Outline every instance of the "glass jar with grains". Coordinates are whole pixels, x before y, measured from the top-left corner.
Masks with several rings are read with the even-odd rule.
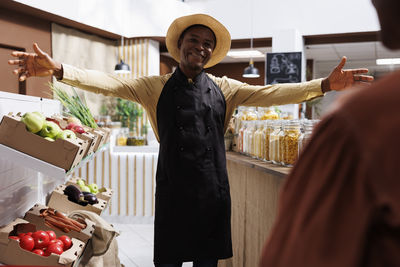
[[[299,138],[299,153],[301,153],[301,152],[309,141],[311,137],[312,133],[313,130],[315,126],[319,121],[320,120],[307,120],[303,122],[303,132]]]
[[[264,143],[263,159],[268,162],[271,162],[269,153],[270,149],[270,135],[272,131],[273,127],[272,126],[274,121],[270,120],[266,120],[265,122],[264,131],[263,137],[265,138]]]
[[[283,128],[284,144],[283,156],[282,161],[285,166],[293,166],[296,160],[297,160],[299,148],[299,138],[301,133],[300,130],[300,124],[298,120],[291,120],[286,123]]]
[[[277,164],[279,163],[279,136],[281,125],[281,121],[279,120],[273,120],[275,121],[271,121],[271,132],[269,136],[269,158],[272,163]]]

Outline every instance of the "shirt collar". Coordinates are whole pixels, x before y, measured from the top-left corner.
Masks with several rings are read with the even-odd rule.
[[[189,83],[194,83],[195,85],[203,83],[206,75],[204,69],[193,79],[187,78],[185,74],[180,70],[179,66],[178,66],[175,71],[175,74],[178,80],[182,83],[186,85],[191,84]]]

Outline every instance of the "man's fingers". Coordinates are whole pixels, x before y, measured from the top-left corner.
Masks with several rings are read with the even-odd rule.
[[[38,43],[34,43],[33,46],[34,51],[40,56],[44,56],[47,54],[41,50],[37,44]]]
[[[374,77],[373,76],[365,75],[355,75],[354,77],[354,81],[370,82],[374,81]]]
[[[20,68],[13,70],[13,73],[17,75],[21,74],[27,71],[25,70],[27,69],[20,67],[22,68]]]
[[[14,51],[10,54],[15,57],[19,57],[24,58],[28,56],[28,53],[24,52],[16,51]]]
[[[344,56],[343,56],[340,62],[336,68],[336,69],[341,70],[342,70],[347,60],[348,59]]]
[[[355,74],[368,73],[369,70],[366,68],[362,68],[358,69],[349,69],[344,71],[349,71],[353,73],[351,74]]]
[[[21,65],[25,62],[22,60],[8,60],[8,64],[13,65]]]
[[[29,76],[29,73],[25,72],[22,74],[21,75],[19,78],[19,82],[20,80],[21,82],[26,80]]]

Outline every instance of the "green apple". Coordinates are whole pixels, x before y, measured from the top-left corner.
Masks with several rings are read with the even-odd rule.
[[[54,138],[61,132],[61,128],[55,123],[51,121],[45,121],[42,129],[40,130],[39,135],[43,137],[47,137]]]
[[[44,116],[37,112],[27,112],[22,116],[21,121],[25,124],[27,128],[30,132],[35,133],[39,132],[42,128],[44,124],[46,121],[44,117]]]
[[[84,181],[85,180],[79,179],[77,180],[77,184],[81,187],[86,185]]]
[[[44,120],[46,120],[46,118],[42,113],[38,111],[34,111],[33,113],[37,115],[43,119]]]
[[[69,130],[62,130],[56,137],[56,139],[64,139],[62,140],[70,139],[74,140],[76,139],[76,135],[73,131]]]
[[[91,193],[96,194],[99,192],[99,188],[98,188],[97,184],[93,183],[87,186],[90,188],[91,192]]]
[[[80,186],[81,191],[86,192],[92,193],[91,192],[91,191],[89,187],[85,185],[84,186]]]
[[[45,137],[43,138],[49,141],[54,142],[55,140],[53,138],[47,137]]]

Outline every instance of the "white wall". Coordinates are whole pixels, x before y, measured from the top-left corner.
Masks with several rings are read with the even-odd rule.
[[[191,13],[206,13],[215,17],[223,23],[231,33],[233,39],[250,38],[252,29],[251,24],[253,22],[253,37],[271,37],[274,30],[295,28],[303,35],[308,35],[353,32],[375,31],[380,29],[375,12],[370,0],[246,0],[187,0],[183,2],[176,0],[87,0],[83,1],[77,0],[14,0],[85,24],[129,37],[148,36],[165,36],[168,27],[174,18]]]

